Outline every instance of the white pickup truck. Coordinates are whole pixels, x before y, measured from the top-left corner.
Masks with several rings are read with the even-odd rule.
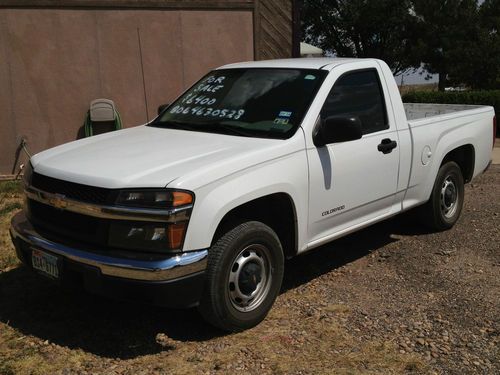
[[[390,69],[384,62],[373,59],[316,58],[276,60],[231,64],[209,72],[148,124],[68,143],[34,155],[25,174],[26,208],[12,219],[11,233],[19,258],[29,267],[64,284],[78,282],[97,293],[177,307],[197,306],[205,319],[224,330],[236,331],[255,326],[266,316],[281,289],[285,258],[296,256],[342,236],[420,205],[425,223],[439,231],[452,227],[459,217],[464,199],[464,185],[488,167],[496,130],[494,108],[486,106],[403,104]]]

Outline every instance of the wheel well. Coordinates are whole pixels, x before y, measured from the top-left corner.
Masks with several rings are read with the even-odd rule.
[[[442,166],[447,162],[452,161],[456,162],[460,168],[465,182],[470,182],[472,178],[474,170],[475,158],[475,151],[473,145],[469,144],[459,147],[449,152],[446,155],[441,164]]]
[[[267,225],[275,231],[281,242],[285,257],[290,258],[297,254],[297,236],[295,207],[291,198],[288,194],[282,193],[277,193],[261,197],[243,204],[233,209],[226,214],[221,221],[218,226],[212,241],[212,245],[226,232],[243,222],[248,221],[258,221]]]

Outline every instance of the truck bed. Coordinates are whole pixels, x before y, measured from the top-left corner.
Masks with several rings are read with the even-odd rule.
[[[485,106],[477,105],[448,104],[422,103],[403,103],[404,107],[408,121],[418,120],[426,118],[439,116],[442,115],[454,114],[458,112],[470,111],[476,109],[485,108]],[[467,113],[463,113],[464,115]]]
[[[492,129],[494,113],[492,106],[451,104],[403,103],[407,118],[413,144],[411,172],[408,188],[403,205],[405,208],[426,201],[429,197],[436,176],[444,156],[452,150],[465,145],[472,148],[472,155],[469,160],[473,162],[472,176],[467,176],[468,180],[476,176],[486,168],[491,158],[492,140]]]

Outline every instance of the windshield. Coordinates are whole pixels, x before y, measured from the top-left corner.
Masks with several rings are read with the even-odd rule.
[[[151,125],[189,130],[268,138],[287,138],[293,135],[302,120],[327,72],[319,70],[249,68],[251,69],[229,69],[213,71],[196,83],[158,117]]]

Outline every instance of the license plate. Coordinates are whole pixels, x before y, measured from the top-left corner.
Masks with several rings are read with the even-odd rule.
[[[37,270],[42,272],[42,273],[54,278],[59,278],[58,258],[55,256],[47,253],[38,249],[32,249],[32,262],[33,268]]]

